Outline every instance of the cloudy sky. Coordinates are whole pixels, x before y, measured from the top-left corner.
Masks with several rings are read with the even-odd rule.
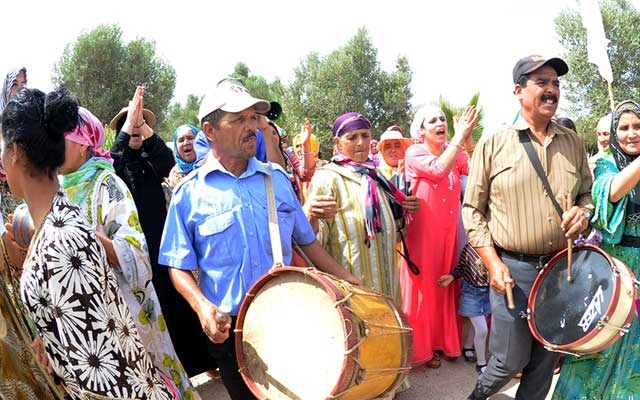
[[[488,128],[511,120],[518,107],[512,94],[511,70],[518,58],[528,54],[561,55],[553,23],[555,17],[564,9],[577,7],[577,0],[491,0],[479,1],[450,0],[425,2],[419,5],[414,1],[397,0],[388,2],[354,0],[296,1],[219,1],[185,0],[170,2],[143,0],[78,1],[74,0],[44,1],[26,0],[3,7],[3,40],[0,61],[0,74],[14,66],[27,66],[29,86],[50,91],[52,70],[67,44],[74,43],[79,34],[90,31],[100,24],[118,24],[123,30],[125,40],[141,37],[155,41],[157,54],[173,66],[178,74],[174,100],[184,102],[188,94],[203,95],[212,84],[232,71],[235,64],[241,61],[247,64],[253,74],[262,75],[268,80],[278,78],[287,83],[292,77],[294,68],[312,51],[325,55],[348,42],[360,27],[366,27],[384,70],[391,70],[398,55],[406,56],[413,71],[413,106],[434,102],[441,95],[461,106],[476,92],[481,92],[480,100],[486,111],[485,124]]]

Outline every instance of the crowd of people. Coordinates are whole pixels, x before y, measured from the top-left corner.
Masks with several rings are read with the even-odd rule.
[[[559,78],[569,71],[562,59],[529,56],[518,60],[513,70],[514,93],[521,107],[515,122],[476,143],[471,135],[480,117],[476,106],[468,106],[449,122],[440,108],[425,105],[416,112],[406,137],[398,124],[376,136],[368,117],[354,110],[337,116],[332,126],[334,154],[324,162],[310,121],[305,120],[289,148],[286,133],[276,122],[283,109],[278,103],[256,98],[237,80],[223,79],[203,99],[198,114],[199,126],[186,124],[176,127],[170,147],[154,131],[156,116],[145,107],[142,86],[108,124],[117,133],[111,149],[104,149],[104,124],[62,87],[48,93],[27,87],[26,68],[9,71],[0,95],[2,172],[9,188],[2,194],[25,202],[32,222],[22,227],[29,246],[21,249],[12,231],[1,221],[0,304],[0,398],[77,399],[200,399],[189,378],[201,373],[219,374],[232,400],[256,399],[239,370],[235,338],[240,307],[249,289],[278,262],[275,248],[280,248],[282,265],[313,266],[353,285],[374,289],[386,295],[407,318],[413,331],[412,366],[434,368],[461,358],[475,365],[478,378],[467,399],[488,399],[514,377],[521,375],[516,399],[545,399],[560,355],[547,349],[530,329],[526,318],[529,297],[539,272],[555,254],[588,237],[640,275],[640,187],[640,104],[626,100],[597,122],[599,153],[589,157],[572,121],[555,117],[560,96]],[[552,399],[630,399],[640,388],[640,328],[635,317],[625,335],[601,353],[566,358]],[[389,400],[411,386],[408,378],[385,395]],[[270,207],[276,207],[278,232],[270,231]],[[11,209],[1,215],[12,223]]]

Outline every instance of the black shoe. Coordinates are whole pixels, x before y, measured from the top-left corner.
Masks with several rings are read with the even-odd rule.
[[[488,397],[482,393],[482,387],[478,384],[477,384],[474,390],[469,396],[466,400],[486,400]]]
[[[462,350],[465,361],[470,362],[476,362],[477,360],[474,348],[463,348]]]

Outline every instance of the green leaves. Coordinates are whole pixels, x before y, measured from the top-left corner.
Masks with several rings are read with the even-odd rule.
[[[123,42],[121,29],[116,25],[101,25],[90,32],[81,34],[74,44],[68,44],[54,71],[53,82],[57,84],[63,84],[79,98],[81,104],[87,108],[105,123],[109,122],[114,115],[123,107],[127,105],[132,96],[137,85],[145,85],[145,108],[152,110],[161,123],[172,96],[176,80],[175,69],[156,56],[155,43],[141,38],[136,39],[128,43]]]
[[[600,76],[596,66],[587,60],[586,32],[577,9],[570,9],[561,13],[555,21],[560,43],[564,49],[564,57],[569,66],[569,73],[562,80],[563,95],[570,101],[569,116],[576,121],[578,132],[584,139],[588,151],[592,153],[597,152],[595,129],[598,119],[611,111],[607,82]],[[640,24],[640,12],[625,0],[604,0],[600,3],[606,37],[610,40],[608,51],[614,79],[612,86],[614,101],[616,103],[626,99],[640,100],[640,35],[638,31]]]
[[[480,93],[475,93],[467,104],[462,106],[455,106],[441,95],[439,99],[438,106],[443,112],[445,115],[448,123],[447,125],[448,129],[447,133],[448,137],[452,137],[454,133],[453,117],[461,114],[468,105],[473,105],[478,106]],[[482,123],[483,113],[482,107],[478,107],[478,121],[473,130],[472,136],[475,142],[477,143],[481,136],[484,128]]]

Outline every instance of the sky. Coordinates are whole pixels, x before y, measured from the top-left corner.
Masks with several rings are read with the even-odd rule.
[[[189,94],[204,95],[220,78],[230,74],[237,62],[245,62],[251,74],[264,76],[268,82],[279,79],[286,84],[292,80],[294,71],[311,51],[324,56],[344,45],[363,27],[367,29],[382,69],[391,72],[399,55],[407,57],[413,73],[411,90],[413,107],[436,102],[441,95],[456,105],[462,106],[478,91],[485,114],[484,125],[488,129],[511,121],[519,106],[513,96],[512,69],[518,59],[529,54],[539,54],[549,57],[563,55],[555,32],[554,19],[564,9],[577,8],[577,0],[450,0],[425,2],[398,0],[391,1],[329,0],[311,2],[302,0],[242,1],[183,0],[171,2],[140,0],[79,1],[75,0],[42,1],[24,0],[4,8],[2,27],[4,33],[0,47],[0,76],[13,67],[26,66],[28,71],[28,85],[46,91],[52,89],[51,78],[53,69],[68,44],[72,45],[80,34],[89,32],[102,23],[120,25],[125,42],[139,37],[156,42],[156,54],[175,68],[177,80],[173,101],[184,103]],[[638,7],[640,0],[631,0]]]

